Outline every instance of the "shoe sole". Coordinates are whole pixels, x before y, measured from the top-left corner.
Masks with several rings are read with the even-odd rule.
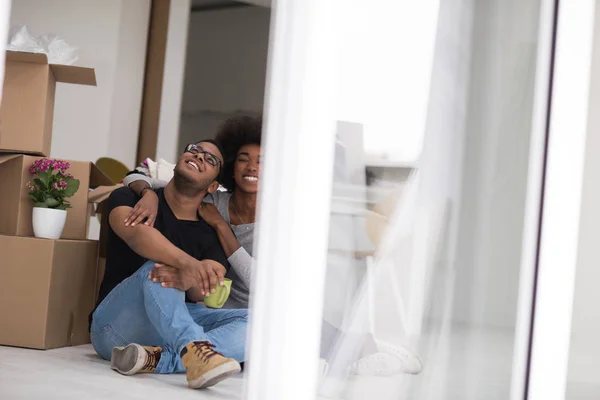
[[[130,344],[124,347],[114,347],[112,351],[111,362],[111,368],[124,375],[133,375],[139,371],[143,367],[146,358],[145,351],[139,344]]]
[[[209,371],[203,375],[195,379],[190,381],[188,379],[188,386],[193,389],[200,389],[207,388],[213,386],[226,379],[240,372],[241,368],[238,362],[234,361],[230,361],[215,368]]]
[[[417,375],[422,372],[423,366],[422,360],[420,358],[417,354],[405,348],[401,350],[392,345],[383,342],[379,342],[378,345],[386,352],[390,354],[394,355],[404,361],[407,360],[410,366],[405,366],[402,372],[406,374]],[[412,362],[409,361],[412,359]]]

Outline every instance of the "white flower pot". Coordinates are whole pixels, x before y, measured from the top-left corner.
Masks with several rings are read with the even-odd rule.
[[[67,215],[67,211],[55,209],[34,207],[32,217],[34,236],[38,238],[55,239],[59,239],[61,235],[65,225]]]

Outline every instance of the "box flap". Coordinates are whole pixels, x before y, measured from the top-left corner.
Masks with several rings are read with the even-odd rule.
[[[57,82],[85,85],[96,86],[96,81],[95,70],[92,68],[55,64],[50,64],[50,67]]]
[[[40,53],[21,52],[13,51],[6,51],[6,62],[25,62],[43,64],[48,64],[48,60],[46,54]]]
[[[90,178],[90,188],[92,189],[96,188],[100,186],[112,186],[113,184],[112,180],[106,176],[103,172],[99,170],[97,166],[93,163],[91,163]]]
[[[50,64],[50,67],[57,82],[61,82],[75,84],[95,86],[97,85],[96,81],[95,70],[91,68],[68,65],[54,64]],[[6,54],[6,62],[25,62],[41,64],[48,64],[48,59],[46,54],[25,52],[7,51]]]
[[[117,184],[119,185],[101,186],[89,191],[88,198],[88,203],[95,203],[97,204],[102,202],[108,198],[113,191],[123,186],[122,184]]]
[[[7,162],[18,157],[20,157],[23,155],[19,154],[0,154],[0,164]]]

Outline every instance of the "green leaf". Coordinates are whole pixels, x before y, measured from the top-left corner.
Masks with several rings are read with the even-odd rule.
[[[66,204],[64,203],[55,208],[61,210],[66,210],[71,207],[70,204]]]
[[[42,182],[45,187],[47,187],[49,186],[49,182],[50,174],[47,172],[38,172],[38,176],[40,181]]]
[[[45,202],[48,206],[50,208],[55,208],[60,204],[59,200],[56,199],[52,197],[47,197],[49,198],[46,198]]]
[[[35,184],[39,187],[40,190],[47,190],[47,186],[41,179],[35,178],[34,180]]]
[[[45,201],[45,198],[41,192],[37,191],[33,192],[30,192],[29,195],[32,199],[34,203],[43,202]]]
[[[43,208],[48,208],[48,205],[44,202],[39,202],[34,204],[34,207]]]
[[[67,179],[67,186],[63,192],[66,197],[71,197],[76,193],[79,188],[81,182],[77,179]]]

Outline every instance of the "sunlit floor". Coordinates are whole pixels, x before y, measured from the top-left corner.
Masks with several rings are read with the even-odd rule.
[[[424,363],[424,368],[421,374],[415,376],[402,374],[385,378],[352,377],[345,385],[341,392],[345,400],[362,400],[366,399],[391,400],[504,400],[510,399],[513,335],[512,329],[482,328],[475,329],[458,324],[450,327],[443,335],[424,335],[421,340],[423,345],[419,353]],[[391,337],[386,339],[392,341]]]
[[[166,398],[206,400],[219,399],[241,399],[244,382],[243,373],[206,390],[192,390],[187,388],[184,374],[168,375],[147,374],[130,377],[120,375],[109,368],[109,363],[99,358],[90,345],[43,351],[0,346],[0,400],[41,399],[47,400],[94,399],[161,399]],[[345,390],[352,388],[352,398],[361,391],[367,390],[372,394],[381,388],[383,394],[393,392],[397,393],[397,380],[386,378],[370,378],[356,379],[343,383]]]
[[[0,399],[5,400],[21,399],[25,400],[46,399],[66,400],[75,399],[164,399],[171,398],[180,400],[189,399],[236,399],[241,397],[243,383],[243,375],[236,376],[209,389],[200,391],[187,389],[185,375],[161,375],[147,374],[130,377],[120,375],[109,368],[109,363],[99,358],[90,345],[44,351],[30,350],[6,347],[0,347]]]
[[[565,398],[567,400],[595,400],[600,399],[600,383],[580,382],[568,382],[567,389],[567,394]]]
[[[152,399],[156,398],[199,399],[240,399],[245,381],[243,375],[238,375],[208,390],[196,391],[186,388],[185,375],[143,375],[131,377],[122,376],[110,370],[108,362],[101,360],[89,345],[48,351],[41,351],[0,347],[0,400],[23,399]],[[424,400],[450,399],[471,400],[505,400],[509,398],[513,338],[510,331],[492,330],[476,330],[454,327],[448,337],[429,347],[428,354],[420,354],[426,363],[422,373],[416,376],[400,375],[383,378],[365,377],[354,377],[342,383],[340,393],[348,400],[368,399],[387,400],[407,399]]]

